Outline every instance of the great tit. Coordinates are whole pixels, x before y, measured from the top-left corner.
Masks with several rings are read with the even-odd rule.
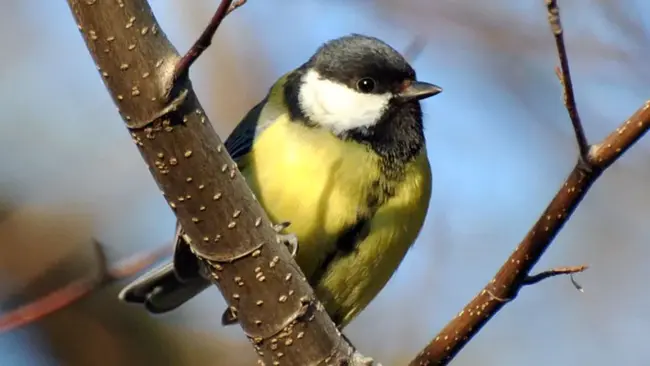
[[[420,101],[443,91],[439,86],[417,80],[415,71],[400,53],[376,37],[353,34],[324,43],[306,63],[281,77],[271,88],[267,96],[248,113],[224,143],[259,202],[274,222],[290,222],[288,230],[298,238],[297,262],[333,321],[341,328],[348,324],[381,290],[396,270],[421,229],[429,204],[431,189],[431,172],[426,152]],[[177,227],[176,246],[173,262],[145,275],[122,290],[119,297],[126,302],[143,304],[150,313],[161,313],[174,309],[210,286],[202,263],[196,258],[183,238],[182,228]],[[237,320],[226,312],[221,320],[225,325]]]

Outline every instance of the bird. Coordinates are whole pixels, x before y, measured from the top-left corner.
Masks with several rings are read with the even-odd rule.
[[[415,71],[403,55],[379,38],[358,34],[349,34],[323,43],[305,63],[282,76],[273,84],[265,98],[248,112],[226,140],[225,147],[238,166],[248,185],[273,222],[278,223],[278,231],[292,248],[295,259],[330,317],[340,329],[349,324],[376,296],[391,278],[419,234],[428,210],[432,187],[432,175],[427,155],[421,101],[443,91],[438,85],[417,80]],[[174,256],[172,261],[144,275],[125,287],[118,296],[122,301],[143,305],[151,314],[165,313],[178,307],[210,286],[204,265],[193,253],[183,234],[182,228],[177,223]],[[237,323],[236,316],[225,311],[222,320],[224,325]]]

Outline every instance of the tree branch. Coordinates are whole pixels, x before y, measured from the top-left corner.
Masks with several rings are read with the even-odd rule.
[[[98,267],[97,273],[77,280],[40,298],[35,301],[7,313],[0,317],[0,333],[7,332],[42,318],[81,299],[93,291],[115,281],[129,277],[151,266],[162,258],[171,254],[173,246],[168,245],[153,251],[134,255],[109,267],[103,250],[100,243],[93,241]]]
[[[580,158],[586,161],[589,148],[588,140],[587,140],[578,111],[573,88],[570,71],[567,51],[566,51],[558,4],[557,6],[557,0],[545,0],[547,8],[547,14],[550,27],[555,39],[557,49],[560,62],[560,70],[556,69],[556,73],[563,88],[563,93],[564,103],[570,118],[574,131],[579,150]]]
[[[554,0],[546,0],[551,27],[555,37],[562,68],[562,80],[565,92],[567,109],[573,125],[580,150],[580,155],[578,161],[561,188],[529,232],[492,279],[439,333],[415,358],[409,365],[446,365],[497,312],[508,302],[515,298],[522,287],[530,283],[529,273],[575,210],[592,185],[600,175],[650,129],[650,99],[618,128],[598,144],[588,146],[578,114],[569,72],[568,61],[561,28],[559,8]]]
[[[212,39],[223,19],[229,14],[246,3],[246,0],[239,0],[234,2],[231,0],[229,1],[222,1],[213,16],[208,25],[199,37],[178,63],[176,66],[174,79],[176,80],[186,75],[193,64],[212,43]]]
[[[560,275],[571,275],[577,273],[585,271],[588,267],[587,265],[581,265],[579,266],[565,267],[561,267],[555,268],[541,272],[537,274],[528,276],[522,281],[522,285],[525,286],[532,285],[540,282],[546,279]]]
[[[351,346],[342,339],[338,330],[316,298],[300,269],[284,246],[276,242],[276,234],[269,219],[254,197],[206,116],[193,90],[186,71],[210,39],[233,1],[223,0],[211,23],[187,57],[181,58],[160,28],[146,0],[114,1],[68,0],[86,44],[114,100],[135,143],[161,191],[184,229],[195,254],[209,265],[213,281],[224,296],[229,306],[237,310],[240,324],[265,364],[304,365],[354,363]]]
[[[424,49],[427,41],[425,37],[421,35],[416,35],[407,46],[402,53],[403,53],[405,59],[412,63],[418,58]]]

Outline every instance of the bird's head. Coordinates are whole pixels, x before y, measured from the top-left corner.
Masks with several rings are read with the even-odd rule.
[[[336,134],[343,134],[352,130],[367,129],[382,121],[389,111],[411,105],[414,113],[420,114],[419,101],[439,93],[443,90],[435,85],[417,80],[415,71],[401,54],[379,39],[362,35],[354,34],[329,41],[320,47],[312,57],[298,70],[294,102],[300,111],[310,122],[330,129]],[[421,114],[415,117],[421,119]]]

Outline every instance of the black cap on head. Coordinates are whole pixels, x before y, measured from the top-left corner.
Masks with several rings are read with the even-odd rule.
[[[315,70],[323,77],[340,82],[352,88],[358,88],[359,81],[364,78],[371,78],[374,82],[374,88],[369,92],[380,94],[388,92],[398,92],[405,80],[415,80],[415,71],[400,53],[384,42],[376,38],[357,34],[352,34],[329,41],[320,47],[308,62],[306,66]]]

